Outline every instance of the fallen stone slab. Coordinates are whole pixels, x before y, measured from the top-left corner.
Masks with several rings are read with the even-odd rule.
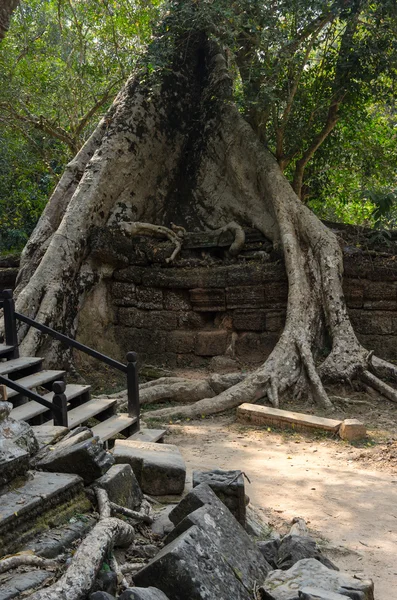
[[[171,504],[154,513],[154,520],[150,527],[153,533],[159,537],[163,537],[169,533],[174,529],[174,525],[169,518],[170,512],[175,508],[175,504]]]
[[[357,419],[347,419],[343,421],[339,430],[339,434],[342,439],[348,441],[353,441],[360,440],[365,438],[367,434],[365,425]]]
[[[340,594],[344,597],[347,596],[355,600],[374,600],[374,586],[372,580],[362,580],[345,573],[336,571],[329,569],[314,558],[299,560],[293,567],[286,571],[276,570],[270,573],[263,584],[263,588],[268,595],[267,600],[297,600],[300,591],[307,589],[314,590],[323,593],[323,600],[328,599],[324,592]]]
[[[193,488],[203,483],[209,484],[209,486],[230,511],[241,525],[245,528],[246,522],[246,509],[245,494],[244,477],[241,471],[237,470],[232,470],[228,471],[217,469],[209,471],[193,471]]]
[[[28,452],[18,446],[8,439],[2,439],[0,442],[0,486],[3,486],[17,477],[24,475],[29,470],[29,460],[30,456]]]
[[[318,588],[303,588],[299,593],[299,600],[346,600],[346,595],[342,595],[338,593],[322,590]],[[357,594],[353,592],[353,596],[354,600],[359,599]]]
[[[192,512],[201,507],[208,504],[213,504],[218,505],[218,499],[216,495],[206,483],[203,483],[192,489],[170,512],[169,517],[170,521],[175,525],[177,525]]]
[[[185,485],[186,469],[185,463],[179,450],[175,445],[165,444],[159,444],[148,442],[143,442],[128,440],[116,440],[113,452],[114,457],[117,464],[129,464],[133,471],[143,492],[155,496],[163,495],[182,494]]]
[[[98,591],[91,593],[89,596],[89,600],[116,600],[115,596],[103,591]]]
[[[41,532],[38,538],[32,540],[24,547],[24,551],[28,550],[32,551],[36,555],[45,558],[52,559],[63,553],[77,540],[84,537],[94,526],[98,521],[89,515],[84,515],[78,521],[75,517],[75,522],[68,522],[65,526],[52,528],[49,531]]]
[[[231,600],[252,600],[252,590],[244,584],[239,573],[229,563],[212,539],[207,533],[197,526],[193,526],[165,547],[140,571],[134,575],[134,581],[137,586],[143,587],[152,585],[159,589],[172,600]]]
[[[0,556],[13,551],[22,545],[36,533],[48,527],[47,521],[59,525],[63,519],[71,517],[70,511],[82,512],[89,505],[83,490],[83,481],[79,476],[68,474],[57,474],[42,472],[33,472],[27,481],[0,496]],[[46,521],[40,518],[46,512]]]
[[[284,570],[290,569],[294,564],[303,559],[314,558],[330,569],[338,571],[338,567],[331,562],[328,558],[324,556],[318,547],[314,539],[308,536],[288,534],[282,538],[279,544],[276,563],[277,563],[277,568]]]
[[[325,418],[307,414],[294,412],[246,403],[237,408],[237,417],[239,421],[252,423],[256,425],[272,425],[278,427],[289,427],[299,430],[322,430],[337,434],[343,421],[333,419]]]
[[[153,587],[144,588],[138,587],[133,588],[128,588],[120,595],[118,600],[169,600],[167,596],[163,592],[158,589]]]
[[[143,498],[143,494],[139,486],[138,482],[130,465],[126,464],[114,464],[105,475],[96,480],[95,485],[106,490],[110,501],[121,506],[134,510],[141,505]]]
[[[278,562],[278,551],[281,541],[280,539],[271,539],[263,541],[257,541],[257,547],[266,560],[274,570],[278,568],[277,560]]]
[[[50,425],[39,425],[37,426],[32,426],[32,429],[37,440],[40,448],[52,444],[59,442],[70,430],[66,427]]]
[[[42,586],[47,580],[52,578],[54,574],[52,572],[41,570],[33,570],[29,572],[13,574],[12,579],[4,583],[0,584],[0,600],[10,600],[14,598],[20,598],[23,593],[37,588]]]
[[[196,526],[204,531],[210,538],[213,544],[240,577],[246,587],[253,588],[255,582],[262,580],[263,576],[272,569],[243,527],[238,523],[230,512],[218,498],[210,505],[208,504],[196,510],[185,517],[166,538],[165,543],[173,542],[181,534],[192,526]]]
[[[35,464],[37,468],[47,471],[61,473],[71,473],[76,474],[82,477],[86,486],[92,483],[98,478],[102,476],[114,463],[114,459],[112,455],[104,450],[102,441],[97,437],[92,437],[76,444],[70,445],[72,438],[61,442],[57,445]]]
[[[32,429],[30,425],[23,421],[17,421],[9,416],[13,406],[10,402],[0,402],[0,440],[3,441],[8,440],[12,442],[22,449],[28,452],[31,456],[38,451],[39,446]]]

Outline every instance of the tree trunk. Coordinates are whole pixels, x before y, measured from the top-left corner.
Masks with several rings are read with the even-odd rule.
[[[264,365],[241,381],[211,398],[211,393],[189,406],[156,411],[161,417],[175,412],[190,416],[228,409],[246,401],[255,401],[265,396],[277,407],[280,396],[287,390],[309,393],[324,407],[332,406],[323,387],[323,380],[350,380],[375,367],[368,360],[369,353],[359,344],[349,321],[342,291],[342,256],[336,237],[299,200],[275,160],[237,109],[232,100],[232,84],[224,54],[203,30],[192,30],[177,37],[166,69],[151,76],[142,71],[128,81],[105,118],[76,158],[68,167],[24,252],[17,291],[17,310],[73,335],[78,327],[78,312],[88,292],[111,274],[108,267],[97,263],[90,255],[89,235],[95,226],[117,226],[126,221],[149,223],[169,227],[175,223],[189,230],[218,229],[233,221],[257,229],[283,249],[289,286],[286,326],[277,345]],[[32,354],[39,350],[41,334],[21,330],[22,352]],[[333,341],[331,350],[320,366],[314,361],[326,334]],[[388,372],[396,373],[391,365]]]
[[[17,6],[20,0],[2,0],[0,7],[0,42],[4,38],[9,28],[11,16],[14,10]]]

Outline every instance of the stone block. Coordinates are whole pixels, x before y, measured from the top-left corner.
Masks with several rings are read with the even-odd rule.
[[[25,474],[29,468],[29,453],[12,442],[11,440],[6,439],[0,441],[0,487],[6,484],[16,478]]]
[[[57,426],[45,424],[46,425],[38,425],[32,427],[34,434],[38,442],[40,448],[48,445],[52,445],[58,442],[65,436],[69,433],[69,428],[61,426]]]
[[[145,328],[131,328],[123,326],[119,326],[115,328],[115,337],[119,339],[123,349],[126,351],[133,350],[139,353],[148,353],[149,355],[158,354],[163,354],[165,351],[165,333],[161,331]]]
[[[363,287],[366,283],[357,279],[352,279],[344,278],[343,283],[343,289],[345,296],[346,303],[349,308],[359,308],[363,307],[364,291]]]
[[[266,313],[266,330],[272,332],[279,332],[283,330],[285,325],[286,313],[283,311],[270,311]]]
[[[227,267],[227,287],[259,285],[263,283],[263,265],[259,261],[251,264],[238,264]]]
[[[39,539],[34,539],[27,544],[22,551],[31,551],[36,555],[45,558],[55,558],[61,554],[64,554],[66,549],[75,546],[75,542],[85,537],[88,532],[97,524],[97,520],[93,517],[88,515],[84,515],[83,520],[79,520],[71,519],[67,524],[60,527],[53,528],[41,533]]]
[[[211,599],[226,600],[233,598],[237,600],[251,600],[254,581],[247,581],[242,571],[238,569],[236,562],[236,535],[233,529],[229,530],[228,549],[223,545],[221,550],[219,544],[219,538],[215,540],[217,524],[212,516],[207,515],[209,529],[215,532],[215,536],[198,526],[192,526],[160,551],[154,559],[140,571],[134,575],[134,581],[138,586],[153,585],[159,588],[172,600],[207,600]],[[250,556],[250,571],[260,581],[266,572],[266,568],[259,572],[255,567]],[[233,560],[227,560],[231,556]]]
[[[206,311],[217,312],[226,310],[225,295],[225,289],[209,288],[196,288],[190,290],[190,302],[194,311]]]
[[[129,307],[127,308],[119,308],[118,313],[118,323],[129,327],[162,330],[173,330],[177,328],[177,315],[170,311],[165,311],[149,310],[151,311],[140,310],[136,308]]]
[[[365,310],[350,310],[349,313],[353,327],[358,333],[366,334],[385,335],[393,333],[393,317],[392,313],[385,311],[386,312]]]
[[[103,444],[98,437],[94,437],[71,446],[64,445],[59,448],[56,446],[42,458],[36,463],[37,468],[47,471],[58,473],[73,473],[82,477],[86,485],[90,484],[105,473],[114,463],[114,459],[112,455],[104,450]]]
[[[163,295],[163,299],[164,309],[172,311],[187,311],[191,310],[191,305],[189,301],[189,297],[188,292],[182,291],[175,292],[177,291],[164,290]]]
[[[161,538],[170,533],[174,529],[174,525],[169,518],[170,513],[173,511],[176,505],[174,504],[168,504],[158,512],[154,513],[154,521],[151,526],[151,529],[153,533]]]
[[[280,539],[271,539],[263,541],[257,541],[257,547],[265,559],[271,566],[275,570],[277,567],[278,554],[278,550],[280,543]]]
[[[269,262],[271,263],[261,264],[261,268],[263,275],[263,281],[265,282],[278,281],[282,281],[287,282],[287,277],[284,264],[283,262]]]
[[[233,373],[239,370],[240,366],[237,360],[231,358],[227,356],[219,355],[221,356],[216,356],[211,359],[209,365],[209,369],[213,372],[218,374]]]
[[[166,345],[166,350],[172,352],[179,354],[181,353],[184,354],[194,352],[195,346],[195,338],[196,336],[194,332],[186,331],[173,331],[167,336]]]
[[[141,284],[143,277],[144,273],[148,270],[143,267],[135,266],[136,265],[130,267],[114,270],[113,277],[115,281],[125,282],[129,284],[133,283],[136,284]]]
[[[282,538],[282,539],[279,543],[277,555],[277,568],[284,570],[290,569],[294,564],[303,559],[314,558],[330,569],[338,571],[338,568],[328,559],[322,554],[314,539],[308,536],[289,534]]]
[[[204,472],[200,471],[193,471],[193,489],[201,484],[207,484],[221,501],[222,501],[241,525],[245,528],[246,522],[246,511],[245,494],[244,477],[241,472],[237,470],[227,471],[216,469]]]
[[[180,329],[201,329],[209,325],[212,325],[214,320],[212,313],[203,312],[186,311],[182,312],[177,312],[177,327]]]
[[[311,430],[315,429],[337,433],[343,421],[319,417],[312,415],[250,404],[245,402],[237,408],[237,417],[239,421],[253,423],[257,425],[271,425],[279,427],[288,427],[299,430]]]
[[[89,596],[89,600],[116,600],[115,596],[104,591],[98,591],[91,593]]]
[[[156,588],[151,586],[146,588],[136,587],[127,589],[120,595],[118,600],[169,600],[167,596],[163,592]]]
[[[235,345],[235,349],[237,357],[245,361],[253,363],[263,362],[270,354],[279,339],[279,334],[265,333],[261,334],[252,332],[244,332],[238,336]]]
[[[235,310],[233,313],[233,325],[236,330],[241,331],[265,331],[265,324],[266,316],[263,310],[252,311],[248,310]]]
[[[143,499],[143,495],[133,471],[130,465],[126,464],[117,464],[112,466],[106,474],[96,480],[95,485],[104,489],[107,491],[110,501],[122,506],[133,510],[140,506]]]
[[[296,600],[298,596],[298,592],[307,589],[312,590],[310,593],[317,589],[331,593],[341,594],[344,597],[356,598],[362,600],[374,600],[374,588],[372,580],[362,580],[355,576],[329,569],[314,558],[300,560],[292,567],[288,571],[276,570],[268,575],[263,585],[264,590],[269,594],[269,600]],[[327,596],[324,597],[328,600]]]
[[[13,405],[9,402],[0,401],[0,439],[5,443],[10,443],[14,444],[26,452],[31,456],[35,454],[39,449],[39,445],[35,437],[32,427],[24,421],[17,421],[9,416],[13,407]]]
[[[35,570],[30,572],[20,573],[15,573],[12,578],[12,579],[0,584],[0,600],[10,600],[16,598],[20,598],[25,596],[24,592],[30,591],[36,588],[43,587],[46,581],[53,577],[53,573],[42,570]]]
[[[226,303],[228,309],[241,308],[247,308],[264,307],[265,303],[264,298],[264,286],[242,286],[240,287],[230,287],[226,289]]]
[[[113,453],[117,464],[129,464],[132,468],[140,486],[143,492],[152,495],[162,495],[179,494],[183,492],[185,482],[186,468],[184,461],[180,452],[176,446],[168,444],[160,444],[127,440],[116,440]]]
[[[219,499],[209,486],[205,483],[202,483],[193,488],[169,513],[169,520],[175,525],[177,525],[191,513],[204,506],[214,504],[215,506],[219,506]]]
[[[214,356],[223,354],[226,351],[228,339],[228,332],[224,330],[215,330],[213,331],[201,331],[197,333],[195,353],[200,356]]]
[[[116,281],[112,283],[111,290],[113,301],[116,306],[133,306],[136,302],[136,286],[134,283],[124,282],[120,282]]]
[[[339,431],[339,436],[344,440],[351,441],[360,440],[365,438],[367,434],[365,425],[357,419],[347,419],[342,422]]]
[[[288,296],[288,284],[283,282],[270,282],[265,284],[264,293],[265,306],[270,308],[280,306],[285,306],[287,302]]]
[[[368,335],[357,332],[357,337],[359,341],[365,348],[369,348],[374,351],[377,356],[386,360],[397,360],[397,335],[389,335],[385,336],[379,335]]]
[[[56,506],[57,515],[62,519],[62,505],[69,502],[83,491],[83,482],[81,478],[75,475],[58,473],[32,472],[31,478],[26,482],[0,496],[0,556],[12,551],[24,542],[23,535],[28,531],[41,531],[36,527],[35,522],[42,514]]]
[[[161,310],[163,307],[163,293],[161,289],[159,289],[148,287],[136,287],[136,307],[147,310]]]
[[[396,282],[380,281],[366,281],[364,288],[364,302],[369,301],[397,301]]]

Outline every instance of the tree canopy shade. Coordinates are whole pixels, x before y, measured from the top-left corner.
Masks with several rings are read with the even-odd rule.
[[[0,6],[0,42],[4,37],[8,30],[12,13],[18,4],[18,0],[3,0]]]
[[[76,309],[83,306],[96,311],[95,294],[112,274],[112,266],[98,261],[91,252],[90,237],[96,227],[122,231],[138,228],[140,222],[169,227],[173,222],[190,230],[218,229],[233,221],[256,229],[283,249],[289,287],[286,326],[275,348],[263,366],[236,385],[225,384],[226,389],[214,398],[204,398],[192,406],[178,407],[177,412],[188,416],[222,410],[266,396],[275,407],[286,391],[309,394],[326,408],[332,406],[323,385],[325,381],[363,380],[390,398],[397,399],[397,392],[378,378],[381,374],[397,375],[397,368],[376,358],[358,342],[348,316],[342,290],[342,255],[337,239],[300,200],[283,174],[279,162],[265,146],[256,106],[243,108],[235,100],[236,87],[243,91],[250,80],[240,73],[252,62],[252,58],[237,58],[241,45],[236,39],[238,32],[246,33],[246,21],[236,20],[263,5],[258,2],[202,2],[173,0],[169,3],[150,47],[100,123],[66,169],[23,253],[17,289],[17,309],[59,329],[74,333],[82,324],[76,317]],[[316,2],[303,28],[293,24],[295,47],[310,38],[315,23],[324,22],[326,3]],[[24,351],[30,354],[38,350],[42,339],[35,333],[22,331]],[[341,36],[350,45],[356,30],[357,15],[349,12]],[[330,92],[331,104],[324,112],[326,126],[329,110],[342,106],[344,98],[336,97],[334,87]],[[333,82],[342,67],[339,57],[335,64]],[[289,41],[280,58],[292,55]],[[346,3],[336,5],[341,19]],[[284,18],[275,8],[278,22]],[[267,35],[271,51],[271,30]],[[324,339],[330,340],[331,347],[326,347]],[[273,71],[279,66],[275,57]]]

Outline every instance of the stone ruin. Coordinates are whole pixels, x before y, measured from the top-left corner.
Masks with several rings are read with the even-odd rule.
[[[27,424],[10,421],[8,404],[0,403],[2,441],[0,471],[0,556],[0,600],[31,596],[35,600],[41,600],[41,591],[52,590],[54,576],[79,566],[79,553],[74,551],[84,536],[93,535],[102,518],[98,490],[105,495],[109,507],[135,528],[134,540],[125,548],[110,548],[103,563],[93,573],[89,588],[78,595],[58,593],[60,598],[90,600],[261,600],[374,600],[373,583],[341,572],[318,548],[302,520],[297,519],[288,534],[282,537],[268,528],[250,508],[241,471],[192,472],[192,489],[186,489],[186,466],[179,450],[175,445],[116,439],[113,451],[109,452],[89,428],[81,427],[70,433],[66,428],[43,426],[37,428],[37,440]],[[20,567],[12,570],[5,568],[7,561],[22,561]],[[43,562],[32,565],[33,555]]]

